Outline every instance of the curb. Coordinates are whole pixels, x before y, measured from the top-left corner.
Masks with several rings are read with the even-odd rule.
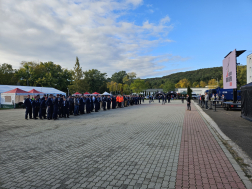
[[[239,176],[243,182],[247,189],[252,189],[252,184],[248,177],[246,177],[244,172],[241,168],[240,166],[233,157],[232,155],[224,145],[221,140],[222,140],[229,144],[232,148],[238,155],[240,157],[245,161],[243,162],[247,164],[250,166],[249,171],[252,172],[252,161],[246,153],[236,144],[228,137],[222,132],[218,126],[211,117],[204,112],[194,101],[192,101],[196,108],[207,125],[224,152],[228,158],[230,162],[233,166]]]

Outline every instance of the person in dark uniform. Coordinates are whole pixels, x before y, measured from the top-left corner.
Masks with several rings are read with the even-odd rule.
[[[53,97],[53,116],[52,116],[55,121],[58,117],[58,97]]]
[[[111,104],[111,100],[110,96],[107,96],[107,109],[110,110]]]
[[[72,115],[73,115],[73,111],[74,109],[73,106],[74,108],[73,97],[71,96],[69,96],[69,114]]]
[[[171,98],[169,94],[168,99],[168,103],[170,103],[170,100]]]
[[[33,119],[38,119],[37,117],[38,111],[37,113],[37,108],[39,104],[38,105],[38,100],[36,96],[33,102],[32,101],[33,115]]]
[[[45,100],[46,96],[47,95],[44,95],[41,100],[40,104],[39,117],[41,120],[42,118],[46,119],[46,98]]]
[[[189,95],[187,93],[187,100],[186,98],[187,102],[187,110],[191,111],[191,107],[190,103],[191,105],[191,100]]]
[[[142,98],[144,104],[144,95]]]
[[[106,104],[107,100],[105,96],[102,98],[102,102],[103,110],[106,111]]]
[[[85,114],[85,110],[86,102],[86,98],[87,97],[83,96],[83,114]]]
[[[79,104],[79,108],[80,114],[84,114],[84,101],[83,96],[81,96],[79,102],[80,106]]]
[[[28,95],[28,96],[25,100],[24,104],[26,108],[25,117],[26,120],[28,120],[28,113],[29,115],[29,119],[32,119],[32,102],[30,98],[30,95]]]
[[[79,115],[79,100],[78,96],[75,96],[74,101],[74,116],[75,116]]]
[[[95,112],[98,112],[99,108],[99,104],[100,104],[98,100],[98,97],[96,95],[94,100],[95,108]]]
[[[89,97],[89,95],[86,99],[86,112],[87,114],[90,113],[90,102],[91,104]]]
[[[181,100],[183,104],[184,102],[184,95],[182,95]]]
[[[47,108],[47,118],[48,120],[52,119],[53,105],[52,99],[52,95],[50,95],[46,102]]]
[[[59,118],[62,118],[62,107],[63,97],[64,96],[60,95],[58,97],[58,112]]]
[[[91,95],[90,98],[90,111],[93,112],[94,108],[94,101]]]
[[[164,95],[161,96],[162,100],[162,105],[165,105]]]
[[[63,97],[62,108],[62,117],[69,118],[69,101],[67,101],[65,97]]]

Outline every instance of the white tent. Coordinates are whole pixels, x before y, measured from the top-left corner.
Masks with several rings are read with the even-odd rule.
[[[107,96],[111,96],[111,94],[105,91],[102,95]]]
[[[30,93],[21,89],[17,88],[14,89],[9,91],[7,91],[1,94],[1,104],[7,106],[14,106],[15,108],[15,104],[21,102],[23,102],[24,98],[28,96],[27,95],[31,94]]]
[[[67,94],[63,92],[54,88],[50,87],[42,87],[26,86],[9,85],[0,85],[0,93],[1,101],[0,99],[1,104],[0,104],[1,106],[2,102],[5,102],[5,99],[3,99],[2,94],[7,91],[14,90],[12,89],[18,88],[25,91],[29,91],[33,89],[34,89],[43,93],[44,94],[50,95],[51,94],[55,95],[60,94],[65,95]]]

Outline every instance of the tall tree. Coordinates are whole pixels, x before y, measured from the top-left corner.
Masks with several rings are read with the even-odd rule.
[[[140,79],[139,77],[138,79],[134,80],[134,81],[130,86],[131,90],[132,90],[136,93],[138,93],[146,89],[145,82],[145,81]]]
[[[12,65],[5,63],[1,64],[3,65],[0,64],[0,84],[7,85],[16,85],[18,81],[18,79],[19,78],[15,77],[16,70],[12,68]]]
[[[127,75],[126,71],[118,71],[120,72],[116,72],[112,75],[111,80],[117,83],[123,83],[123,79],[126,75],[127,77]]]
[[[103,92],[108,89],[107,86],[107,81],[106,79],[107,73],[101,73],[100,71],[96,69],[92,69],[84,72],[84,79],[89,85],[89,92],[99,92],[99,93]]]
[[[82,68],[80,65],[78,57],[76,57],[76,61],[73,72],[71,85],[68,86],[70,93],[80,92],[81,93],[88,91],[89,87],[89,86],[88,82],[84,80],[83,75],[84,77],[83,73]]]
[[[175,84],[168,80],[168,82],[167,80],[164,84],[163,91],[165,92],[174,91],[175,89]]]

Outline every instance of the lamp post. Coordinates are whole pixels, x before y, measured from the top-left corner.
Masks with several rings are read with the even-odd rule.
[[[67,87],[68,93],[68,97],[69,95],[69,89]]]

